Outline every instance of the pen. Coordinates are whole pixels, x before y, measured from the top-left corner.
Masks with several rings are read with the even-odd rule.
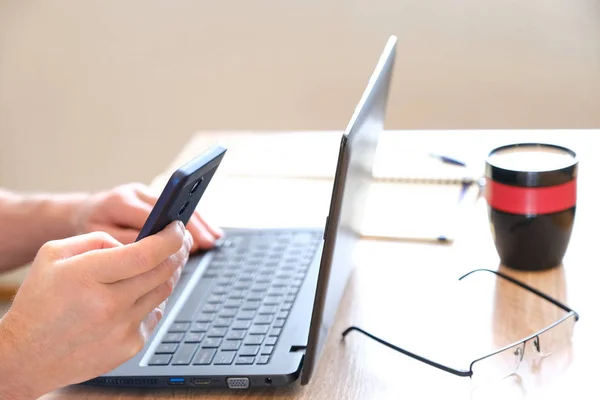
[[[429,155],[434,158],[438,159],[444,163],[458,166],[465,167],[467,166],[465,162],[459,160],[449,156],[441,155],[430,153]]]

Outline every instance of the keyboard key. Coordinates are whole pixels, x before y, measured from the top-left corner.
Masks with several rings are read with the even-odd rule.
[[[224,295],[228,293],[229,289],[227,286],[217,286],[213,289],[212,293],[216,295]]]
[[[283,327],[285,322],[285,320],[283,319],[276,319],[274,323],[273,322],[273,327],[278,328]]]
[[[265,340],[265,344],[268,345],[275,345],[277,341],[278,337],[274,336],[270,336]]]
[[[242,300],[240,299],[228,299],[223,305],[224,308],[239,308],[242,304]]]
[[[267,325],[253,325],[249,332],[251,334],[265,334],[268,332],[269,326]]]
[[[209,323],[203,322],[197,322],[192,325],[191,332],[204,332],[208,331],[209,327]]]
[[[270,306],[277,305],[281,304],[283,301],[283,296],[267,296],[265,299],[263,304],[266,306]]]
[[[251,301],[249,300],[242,305],[242,310],[257,310],[260,306],[261,302],[258,300]]]
[[[186,321],[191,320],[197,320],[192,318],[197,311],[198,306],[201,302],[210,288],[212,284],[212,279],[201,279],[196,286],[190,295],[187,299],[182,308],[179,312],[177,316],[177,320],[182,320]],[[175,287],[181,287],[181,283]]]
[[[233,329],[246,329],[250,328],[251,324],[251,321],[249,320],[237,320],[235,321],[234,321],[231,327]]]
[[[208,303],[221,303],[225,300],[225,296],[221,295],[213,294],[211,294],[206,301]]]
[[[293,304],[291,303],[285,303],[281,306],[280,310],[283,311],[287,311],[291,310]]]
[[[250,365],[254,363],[255,357],[251,356],[238,356],[235,362],[236,365]]]
[[[250,282],[237,282],[233,288],[235,290],[246,290],[250,289],[252,283]]]
[[[235,356],[235,352],[229,351],[220,351],[216,356],[213,361],[214,366],[215,365],[229,365],[232,363]]]
[[[244,344],[253,345],[261,345],[265,338],[265,335],[248,335],[245,340]]]
[[[274,319],[273,315],[260,315],[256,317],[253,322],[258,325],[259,324],[270,324],[272,323]]]
[[[209,330],[206,335],[208,337],[224,337],[227,332],[227,328],[218,328],[214,327]]]
[[[257,358],[256,363],[259,365],[263,365],[268,363],[270,357],[267,355],[262,355]]]
[[[220,338],[206,338],[202,343],[202,347],[205,348],[218,348],[220,345],[222,341],[222,339]]]
[[[170,354],[156,354],[154,355],[153,355],[149,362],[149,365],[157,366],[160,365],[168,365],[172,357]]]
[[[269,336],[279,336],[281,333],[282,329],[280,328],[272,328],[270,332],[269,331]]]
[[[219,313],[218,318],[231,318],[236,316],[237,314],[237,309],[227,308],[223,308]]]
[[[263,355],[268,355],[272,354],[273,350],[274,350],[274,346],[270,345],[265,345],[260,352]]]
[[[214,314],[212,313],[201,313],[197,316],[196,321],[199,322],[211,322],[214,318]]]
[[[179,344],[175,343],[162,343],[157,346],[157,347],[155,351],[156,354],[173,354],[176,350]]]
[[[202,312],[205,313],[214,313],[218,311],[221,307],[219,304],[207,304],[202,308]]]
[[[249,282],[253,281],[253,275],[249,273],[243,273],[239,276],[238,281],[242,282],[249,281]]]
[[[269,290],[268,295],[284,295],[286,291],[286,289],[284,288],[277,288],[271,287]]]
[[[173,357],[172,365],[189,365],[196,350],[198,345],[194,343],[187,343],[181,345]]]
[[[184,342],[189,343],[197,343],[201,342],[205,335],[204,333],[196,333],[193,332],[186,334],[184,341]]]
[[[245,295],[245,292],[241,290],[234,290],[229,294],[229,298],[232,299],[243,299]]]
[[[225,340],[222,345],[221,344],[220,350],[225,351],[236,351],[238,350],[240,346],[242,341],[240,340]]]
[[[259,283],[255,284],[254,285],[251,289],[252,292],[263,292],[269,289],[269,285],[267,284],[257,284]]]
[[[263,306],[259,309],[258,313],[261,314],[274,314],[277,312],[278,308],[278,306]]]
[[[257,345],[245,345],[239,350],[238,354],[244,356],[255,356],[257,355],[259,350],[259,346]]]
[[[230,278],[220,278],[216,280],[216,285],[222,287],[226,287],[230,286],[235,282]]]
[[[280,319],[286,319],[289,315],[289,311],[285,310],[281,310],[277,315],[277,318]]]
[[[261,301],[265,296],[264,292],[251,292],[251,293],[247,295],[246,300],[249,301]]]
[[[213,358],[216,353],[216,349],[209,348],[211,349],[201,349],[197,352],[193,362],[194,365],[209,365],[211,362]]]
[[[256,313],[255,311],[251,311],[247,310],[248,311],[242,311],[238,313],[237,318],[239,320],[249,320],[253,319]]]
[[[295,299],[295,295],[291,294],[287,294],[285,297],[284,302],[289,303],[293,303]]]
[[[173,323],[169,329],[169,332],[174,333],[182,332],[186,332],[189,329],[190,325],[190,324],[186,322],[182,322],[176,323],[178,322],[174,323]]]
[[[216,327],[228,327],[232,324],[233,320],[232,318],[218,318],[213,322],[213,326]]]
[[[163,343],[178,343],[182,341],[185,334],[181,333],[166,333],[162,340]]]
[[[227,334],[227,339],[243,339],[246,335],[246,330],[234,330],[230,331],[228,335]]]

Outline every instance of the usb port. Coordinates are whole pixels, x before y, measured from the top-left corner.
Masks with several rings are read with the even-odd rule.
[[[176,385],[180,385],[184,384],[185,380],[184,378],[170,378],[169,380],[169,384]]]

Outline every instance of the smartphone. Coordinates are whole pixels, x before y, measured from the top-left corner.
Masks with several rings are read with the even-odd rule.
[[[191,217],[223,158],[226,152],[226,148],[221,146],[213,146],[176,170],[169,179],[139,234],[136,241],[157,233],[176,220],[180,220],[186,225]]]

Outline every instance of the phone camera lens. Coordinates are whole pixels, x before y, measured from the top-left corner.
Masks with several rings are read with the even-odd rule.
[[[195,182],[190,190],[190,195],[193,195],[196,191],[200,185],[203,180],[203,178],[200,178],[199,180]]]
[[[189,204],[189,201],[185,203],[180,209],[178,213],[178,216],[180,216],[184,213],[186,209]]]

